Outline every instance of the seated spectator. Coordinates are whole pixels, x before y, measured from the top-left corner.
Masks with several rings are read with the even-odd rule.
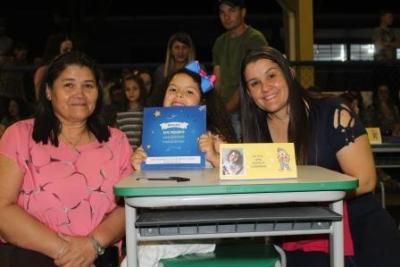
[[[24,101],[20,99],[12,98],[8,100],[8,102],[6,115],[2,118],[0,123],[7,127],[16,122],[22,119],[24,119],[31,115],[30,109],[28,109],[28,104]]]
[[[142,121],[143,113],[143,109],[145,105],[146,97],[146,91],[142,80],[139,76],[131,75],[124,77],[123,86],[124,90],[123,99],[124,108],[116,114],[116,123],[117,127],[121,130],[127,135],[129,142],[133,149],[136,149],[141,143]]]
[[[390,96],[390,92],[388,86],[384,84],[380,84],[378,88],[373,97],[373,105],[369,107],[368,112],[373,119],[372,120],[371,126],[380,127],[383,136],[400,136],[400,117],[398,107],[394,103]]]
[[[71,266],[90,266],[105,267],[118,265],[118,248],[113,245],[123,237],[125,226],[124,207],[117,205],[117,200],[112,188],[121,178],[131,174],[132,168],[129,160],[132,152],[126,137],[119,129],[107,127],[103,122],[100,115],[102,107],[102,91],[99,71],[93,61],[84,54],[77,52],[68,52],[57,58],[49,64],[40,90],[37,111],[34,119],[23,120],[13,124],[6,131],[0,141],[0,262],[1,267],[20,266],[38,267]]]
[[[153,87],[153,81],[152,76],[149,70],[144,68],[139,68],[141,69],[135,69],[133,72],[134,75],[136,75],[140,76],[142,80],[146,90],[146,96],[148,97],[151,95]]]
[[[106,105],[104,108],[104,119],[107,125],[116,127],[116,114],[125,110],[125,108],[124,91],[120,82],[113,82],[111,86],[109,88],[109,93],[108,93],[110,100],[110,104]]]

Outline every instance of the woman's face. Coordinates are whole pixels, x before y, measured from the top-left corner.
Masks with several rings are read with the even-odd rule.
[[[179,73],[174,76],[171,80],[166,90],[163,104],[165,107],[174,106],[192,106],[199,105],[201,100],[201,94],[199,86],[189,75],[183,73]]]
[[[60,54],[62,54],[72,51],[73,47],[73,44],[71,40],[65,40],[61,43],[60,48]]]
[[[46,96],[51,101],[55,115],[62,123],[79,123],[86,122],[87,118],[92,114],[95,108],[98,95],[98,89],[94,74],[90,68],[76,65],[69,65],[63,70],[53,84],[51,89],[48,85],[46,89]]]
[[[286,113],[287,111],[288,99],[289,91],[287,83],[282,71],[278,65],[272,61],[267,59],[261,59],[250,63],[245,67],[244,74],[247,86],[247,92],[259,108],[269,113],[275,114]]]
[[[185,64],[188,60],[189,54],[189,50],[190,48],[185,44],[179,41],[174,41],[171,47],[171,52],[174,59],[176,63],[178,63]]]
[[[140,88],[136,81],[129,79],[130,80],[125,80],[124,84],[125,88],[125,92],[126,98],[127,98],[129,103],[135,103],[139,101],[140,97]]]

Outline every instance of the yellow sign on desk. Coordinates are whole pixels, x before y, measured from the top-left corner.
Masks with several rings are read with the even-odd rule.
[[[369,128],[366,128],[367,133],[370,144],[382,144],[382,139],[380,129],[379,127],[373,127]]]
[[[294,145],[293,143],[248,143],[246,144],[220,144],[220,179],[234,180],[249,179],[268,179],[291,178],[297,178],[297,168]]]

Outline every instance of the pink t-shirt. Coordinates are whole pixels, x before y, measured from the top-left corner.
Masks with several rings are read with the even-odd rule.
[[[0,142],[0,153],[13,160],[17,163],[24,175],[22,185],[17,202],[23,209],[54,231],[75,236],[84,236],[90,233],[102,221],[106,214],[112,211],[116,206],[116,198],[113,192],[113,186],[122,178],[129,175],[133,171],[130,162],[132,152],[125,134],[114,128],[110,128],[111,135],[107,143],[94,142],[74,148],[64,143],[60,142],[58,147],[48,144],[37,143],[32,139],[33,119],[18,122],[9,127],[4,134]]]

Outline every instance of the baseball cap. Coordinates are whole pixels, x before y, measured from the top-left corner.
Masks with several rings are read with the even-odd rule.
[[[226,4],[232,7],[237,7],[237,6],[241,8],[245,8],[245,4],[244,0],[218,0],[218,7],[222,4]]]

